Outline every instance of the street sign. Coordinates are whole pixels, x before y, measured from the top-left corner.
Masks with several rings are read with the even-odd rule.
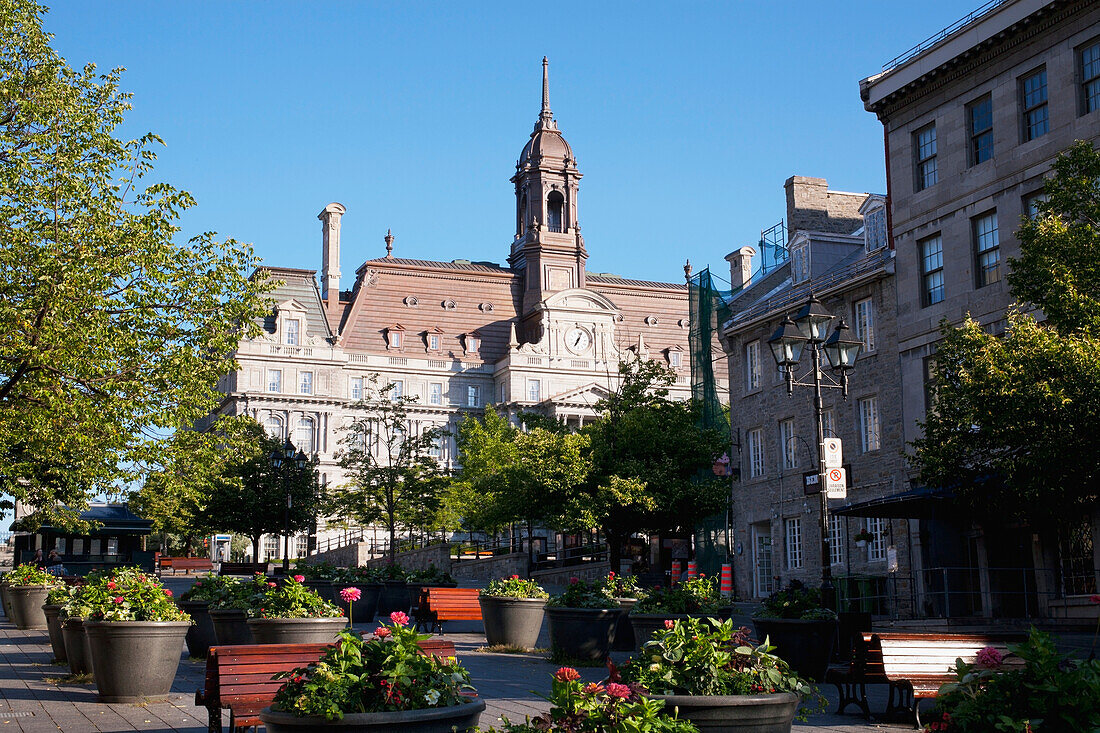
[[[841,468],[843,464],[842,457],[842,441],[838,438],[824,438],[823,443],[825,468]]]
[[[803,474],[804,495],[810,495],[820,493],[820,475],[816,472],[808,472]]]
[[[825,474],[825,487],[827,499],[842,499],[846,498],[847,481],[845,468],[837,467],[835,468],[828,468]]]

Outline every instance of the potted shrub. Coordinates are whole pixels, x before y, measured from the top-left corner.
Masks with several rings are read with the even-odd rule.
[[[632,623],[629,615],[631,610],[638,601],[646,596],[646,592],[638,585],[635,578],[610,571],[607,576],[604,583],[606,593],[617,600],[623,612],[620,616],[617,625],[614,638],[613,649],[619,651],[632,651],[635,647],[635,637]]]
[[[630,731],[640,733],[698,733],[698,729],[688,721],[679,719],[665,711],[664,701],[646,697],[644,688],[634,683],[623,683],[615,670],[604,684],[583,684],[576,669],[562,666],[553,676],[552,691],[548,699],[552,705],[550,711],[520,724],[514,724],[502,715],[503,725],[500,730],[504,733],[536,733],[542,731],[569,731],[575,733],[604,733],[608,731]]]
[[[789,733],[796,715],[804,721],[810,712],[824,709],[826,699],[778,657],[767,641],[757,646],[750,642],[747,628],[735,628],[731,620],[689,618],[670,621],[645,644],[639,655],[623,666],[622,675],[625,680],[636,684],[703,731],[752,731],[756,733]],[[813,709],[798,710],[803,698],[811,698],[815,704]]]
[[[353,623],[363,623],[371,621],[376,615],[382,584],[379,571],[371,568],[361,567],[353,567],[338,571],[333,581],[335,600],[344,610],[346,615],[353,614],[350,618]],[[352,587],[360,589],[360,599],[351,606],[340,598],[337,589],[342,589],[347,587]]]
[[[192,619],[171,600],[172,591],[164,588],[158,579],[138,568],[119,568],[86,584],[83,590],[84,600],[92,609],[84,624],[92,668],[101,702],[139,702],[151,698],[165,698],[169,694],[180,660],[185,638]]]
[[[9,621],[12,621],[10,606],[10,598],[8,592],[8,576],[10,575],[10,571],[0,575],[0,606],[2,606],[3,613]]]
[[[491,646],[504,645],[530,649],[535,648],[543,623],[548,595],[535,581],[522,579],[516,574],[509,578],[490,581],[486,588],[479,590],[479,601],[487,643]]]
[[[63,604],[68,601],[70,594],[70,588],[64,584],[52,587],[47,595],[43,610],[46,619],[49,638],[56,663],[68,663],[64,643],[60,613]]]
[[[874,534],[865,529],[862,529],[853,536],[855,543],[861,549],[867,547],[868,543],[872,542],[875,538]]]
[[[47,625],[43,607],[50,589],[62,582],[41,568],[31,564],[21,564],[7,575],[7,590],[9,599],[10,619],[18,629],[46,629]]]
[[[208,655],[209,647],[217,643],[217,639],[210,611],[211,604],[232,595],[240,585],[240,581],[229,576],[221,576],[211,573],[197,579],[190,589],[182,594],[178,602],[182,610],[192,617],[193,624],[185,636],[190,657],[204,658]]]
[[[546,612],[549,619],[549,630],[552,655],[556,657],[601,661],[607,658],[612,644],[618,619],[622,612],[618,600],[609,596],[604,584],[593,584],[574,577],[562,593],[551,597],[547,603]]]
[[[91,655],[87,635],[84,628],[84,621],[93,611],[92,599],[96,597],[95,583],[102,575],[102,571],[93,571],[85,577],[85,583],[68,589],[67,598],[62,601],[59,613],[59,618],[66,661],[73,675],[89,674],[92,670]]]
[[[752,616],[758,639],[769,638],[779,654],[800,674],[815,681],[823,681],[834,646],[837,627],[837,616],[835,612],[821,605],[820,591],[815,588],[808,588],[796,579],[788,588],[775,592],[764,601],[761,608]]]
[[[394,612],[390,624],[382,624],[367,641],[349,632],[342,632],[338,641],[317,663],[275,676],[288,680],[277,692],[271,706],[259,713],[268,733],[300,732],[335,727],[342,731],[402,731],[406,733],[433,731],[467,731],[475,729],[486,702],[463,694],[473,690],[468,672],[452,658],[444,660],[421,653],[418,642],[428,638],[407,627],[408,618],[404,613]]]
[[[331,643],[348,624],[343,610],[335,604],[324,600],[314,591],[303,585],[304,575],[294,575],[280,584],[267,583],[265,588],[251,599],[253,605],[249,610],[248,625],[255,643],[260,644]]]
[[[698,618],[728,616],[729,601],[720,594],[717,579],[703,576],[688,580],[670,588],[656,586],[632,608],[630,612],[637,650],[656,632],[665,628],[665,621]]]
[[[253,599],[275,585],[262,573],[257,572],[248,580],[229,579],[219,597],[209,602],[208,610],[218,645],[241,645],[254,643],[251,630],[248,624],[249,611],[253,606]]]

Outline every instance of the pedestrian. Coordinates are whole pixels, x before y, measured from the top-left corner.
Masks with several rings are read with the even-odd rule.
[[[38,567],[42,567],[44,565],[43,558],[43,553],[41,548],[36,550],[32,563],[33,564]]]

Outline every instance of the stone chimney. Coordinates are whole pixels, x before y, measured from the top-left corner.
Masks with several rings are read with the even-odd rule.
[[[867,194],[829,191],[826,179],[801,176],[792,176],[785,181],[787,212],[786,223],[788,243],[798,231],[812,231],[842,234],[850,234],[863,225],[859,208],[867,198]]]
[[[745,286],[752,277],[752,258],[757,254],[756,249],[750,246],[746,246],[728,254],[725,258],[730,264],[730,274],[731,288],[735,291]]]
[[[347,211],[343,205],[333,202],[326,206],[318,216],[322,224],[322,269],[321,290],[326,312],[330,317],[330,325],[333,317],[338,311],[340,292],[340,245],[341,217]],[[333,331],[335,331],[339,324],[334,324]]]

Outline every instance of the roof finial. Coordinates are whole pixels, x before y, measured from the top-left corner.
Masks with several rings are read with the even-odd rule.
[[[394,238],[390,229],[388,229],[385,237],[386,247],[387,255],[386,253],[386,258],[391,258],[394,256],[392,254]]]
[[[685,278],[690,282],[693,269],[689,258],[685,262],[684,268]]]
[[[542,61],[543,69],[542,103],[542,107],[540,115],[540,119],[545,120],[552,120],[552,115],[549,102],[548,58],[545,55]]]

